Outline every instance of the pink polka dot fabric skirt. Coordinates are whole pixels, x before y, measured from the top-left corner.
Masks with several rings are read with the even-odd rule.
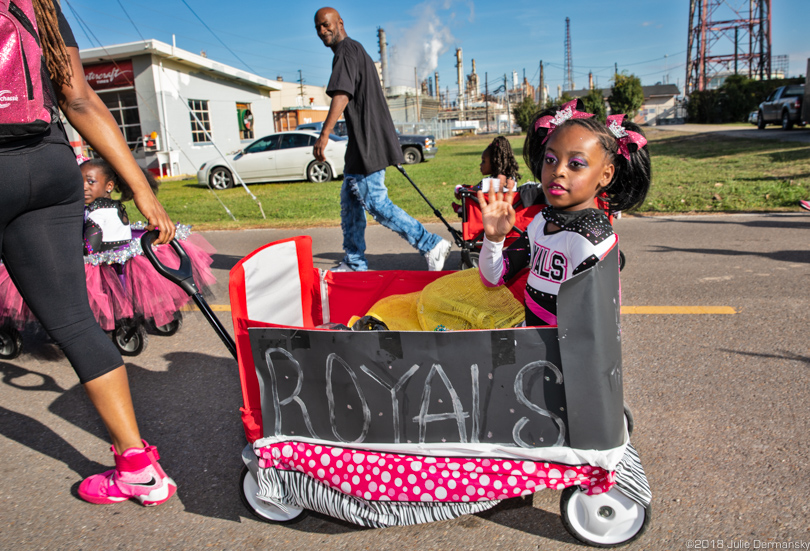
[[[260,468],[271,468],[300,472],[344,494],[370,501],[427,502],[461,502],[498,500],[530,494],[548,488],[560,490],[570,486],[582,486],[590,496],[609,491],[615,480],[614,472],[587,465],[573,466],[542,462],[506,459],[416,456],[374,452],[297,442],[281,442],[262,447],[258,451]]]

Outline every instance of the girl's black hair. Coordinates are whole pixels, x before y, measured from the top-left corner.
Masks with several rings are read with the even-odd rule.
[[[134,196],[130,187],[113,169],[111,165],[105,160],[101,158],[94,158],[82,163],[101,170],[106,179],[114,183],[114,190],[120,193],[120,201],[125,202],[132,200]],[[157,194],[160,183],[155,178],[149,171],[142,168],[141,169],[153,192]]]
[[[643,204],[651,182],[651,165],[649,153],[646,145],[631,154],[629,160],[618,152],[618,143],[616,138],[606,125],[595,117],[579,119],[570,119],[559,126],[555,130],[571,125],[579,125],[594,132],[610,157],[610,161],[615,167],[614,177],[604,190],[608,194],[609,209],[613,212],[632,209]],[[543,143],[550,129],[543,127],[535,128],[536,121],[543,116],[554,116],[559,108],[551,108],[539,113],[531,123],[525,140],[523,152],[524,160],[536,179],[540,181],[547,142]],[[622,125],[626,130],[644,134],[639,126],[625,118]],[[577,111],[584,111],[581,101],[577,100]]]
[[[519,167],[512,150],[511,145],[507,139],[502,136],[497,136],[486,148],[482,154],[489,155],[492,172],[490,176],[495,177],[501,174],[516,181],[520,180],[520,175],[518,171]]]

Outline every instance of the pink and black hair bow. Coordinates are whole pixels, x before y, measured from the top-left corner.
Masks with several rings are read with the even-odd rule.
[[[645,137],[639,133],[625,129],[621,124],[626,116],[625,114],[614,115],[608,116],[606,123],[608,128],[616,138],[619,145],[618,153],[622,155],[629,160],[631,152],[634,153],[646,145],[647,141]]]
[[[561,107],[554,116],[548,115],[539,118],[534,125],[535,131],[541,127],[549,129],[541,144],[545,143],[556,128],[568,120],[575,119],[589,118],[595,115],[583,112],[577,110],[580,101],[576,99],[568,102]]]

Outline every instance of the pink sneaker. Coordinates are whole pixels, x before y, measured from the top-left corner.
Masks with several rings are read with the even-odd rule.
[[[800,200],[799,202],[799,206],[804,209],[810,211],[810,201],[804,200]]]
[[[155,447],[149,445],[144,441],[145,448],[131,448],[119,455],[112,446],[116,468],[101,474],[91,476],[82,481],[78,490],[79,496],[86,501],[96,504],[107,504],[120,502],[132,498],[137,499],[143,506],[156,506],[168,500],[176,491],[176,483],[166,474],[158,463],[159,455]]]

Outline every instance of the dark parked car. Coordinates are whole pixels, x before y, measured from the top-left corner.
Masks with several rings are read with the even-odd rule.
[[[404,161],[405,164],[416,164],[428,159],[436,157],[437,148],[434,135],[421,135],[397,134],[403,151]]]
[[[297,126],[295,130],[305,130],[320,133],[324,122],[313,122],[311,123],[303,123]],[[332,133],[339,136],[346,137],[348,133],[345,120],[342,119],[337,121],[332,131]]]
[[[795,124],[803,124],[807,121],[802,121],[802,104],[805,88],[803,84],[781,86],[772,92],[759,106],[757,122],[758,128],[764,129],[767,124],[780,123],[783,130],[788,130]]]
[[[435,157],[437,150],[434,135],[422,135],[402,134],[398,133],[399,142],[403,152],[404,160],[404,164],[417,164],[425,160],[430,159]],[[296,130],[304,130],[316,132],[320,132],[324,122],[314,122],[312,123],[304,123],[296,127]],[[346,120],[338,120],[332,133],[342,136],[347,136]]]

